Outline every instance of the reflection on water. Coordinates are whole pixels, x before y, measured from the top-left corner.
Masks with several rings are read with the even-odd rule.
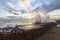
[[[20,28],[23,29],[30,29],[34,28],[35,25],[31,24],[27,25],[26,25],[22,27],[18,27]]]
[[[29,25],[25,25],[21,27],[19,27],[20,29],[27,30],[35,29],[41,27],[39,25],[31,24],[27,24]]]

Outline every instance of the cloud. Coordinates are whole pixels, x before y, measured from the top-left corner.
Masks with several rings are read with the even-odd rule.
[[[22,1],[18,0],[18,5],[20,6],[27,11],[29,10],[30,6],[31,3],[35,1],[36,0],[26,0]]]
[[[14,8],[13,4],[10,2],[8,0],[6,4],[12,8]]]
[[[44,1],[40,0],[36,0],[36,1],[32,3],[32,5],[31,9],[34,10],[45,9],[47,10],[45,11],[49,11],[47,12],[58,9],[60,8],[60,0],[42,0]]]

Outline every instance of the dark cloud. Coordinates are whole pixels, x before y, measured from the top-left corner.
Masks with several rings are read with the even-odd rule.
[[[49,4],[46,3],[46,0],[45,1],[41,1],[45,3],[42,3],[43,4],[42,7],[40,7],[41,5],[35,8],[34,10],[45,9],[46,9],[47,12],[54,11],[52,10],[60,9],[60,0],[52,0],[54,1],[50,0],[52,2],[47,1]],[[41,2],[40,2],[40,3],[41,3]]]
[[[47,11],[57,10],[55,9],[60,9],[60,0],[56,0],[53,2],[49,4],[51,5],[49,5],[46,7],[44,7],[48,10]]]

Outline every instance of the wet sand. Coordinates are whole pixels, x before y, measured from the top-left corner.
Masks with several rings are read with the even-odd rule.
[[[37,40],[60,40],[60,27],[55,27],[51,29],[43,35],[38,38]]]
[[[58,40],[59,38],[58,34],[59,35],[60,35],[59,31],[60,29],[55,27],[54,25],[54,27],[50,24],[46,25],[45,26],[34,30],[26,31],[25,31],[21,33],[17,32],[19,33],[14,33],[5,35],[1,33],[0,34],[0,40],[56,40],[57,39]]]

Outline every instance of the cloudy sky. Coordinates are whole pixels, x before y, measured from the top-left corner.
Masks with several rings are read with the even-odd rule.
[[[22,13],[31,11],[39,9],[43,9],[42,8],[47,10],[45,11],[49,11],[48,12],[53,10],[58,9],[60,8],[60,0],[0,0],[0,17],[4,17],[12,15],[13,16],[15,15],[11,13],[11,11],[15,11],[15,10],[22,12]],[[22,10],[23,11],[21,11],[21,10]]]

